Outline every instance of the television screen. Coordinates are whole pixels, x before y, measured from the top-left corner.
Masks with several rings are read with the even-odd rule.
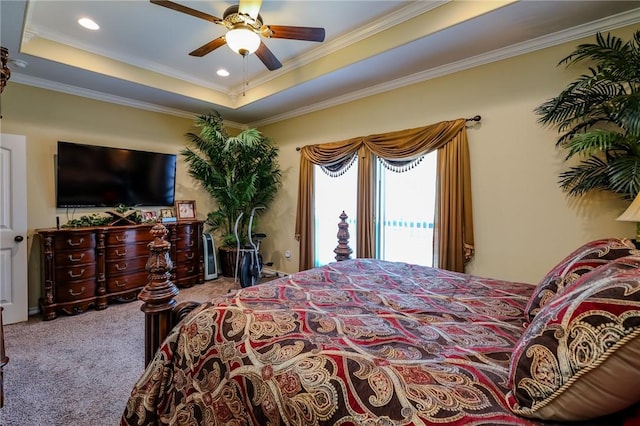
[[[174,204],[175,179],[176,175],[176,155],[88,145],[59,141],[57,157],[57,182],[56,201],[57,207],[94,207],[98,206],[113,207],[121,204],[127,206],[168,206]]]

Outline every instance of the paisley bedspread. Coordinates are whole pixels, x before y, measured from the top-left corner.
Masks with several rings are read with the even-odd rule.
[[[539,424],[511,413],[505,402],[511,350],[523,330],[523,310],[535,286],[478,277],[415,265],[369,259],[355,259],[332,264],[231,293],[196,309],[172,331],[134,388],[123,414],[122,424],[237,425],[401,425],[447,424],[524,425]]]

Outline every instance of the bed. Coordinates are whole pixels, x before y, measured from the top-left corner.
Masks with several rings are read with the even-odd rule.
[[[121,420],[122,425],[170,424],[245,425],[530,425],[562,423],[639,425],[640,377],[640,253],[630,240],[605,239],[587,243],[566,257],[536,285],[485,278],[416,265],[370,259],[349,259],[232,292],[194,308],[169,332],[132,391]]]

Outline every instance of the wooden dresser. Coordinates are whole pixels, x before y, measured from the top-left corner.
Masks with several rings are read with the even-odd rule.
[[[146,263],[149,257],[149,244],[153,239],[149,232],[154,224],[98,227],[50,229],[37,230],[40,239],[42,258],[42,295],[40,305],[45,320],[55,319],[59,313],[74,314],[85,312],[90,308],[105,309],[109,303],[114,301],[125,302],[136,300],[137,295],[147,282]],[[178,287],[187,287],[204,282],[204,270],[202,241],[203,221],[180,221],[164,224],[169,231],[167,239],[171,244],[170,255],[174,267],[171,273],[171,279]]]

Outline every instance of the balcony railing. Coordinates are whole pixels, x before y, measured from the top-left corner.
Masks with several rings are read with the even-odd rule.
[[[386,219],[380,224],[379,235],[379,257],[384,260],[405,262],[432,266],[433,246],[433,233],[434,223],[427,221],[412,221],[401,219]],[[322,265],[335,261],[333,251],[337,244],[337,225],[329,226],[324,226],[316,218],[315,225],[317,238],[315,242],[316,266]],[[356,219],[348,218],[350,238],[349,245],[353,250],[353,257],[355,257],[356,249]]]
[[[384,260],[397,261],[419,264],[428,266],[432,266],[433,244],[433,233],[434,223],[426,221],[411,221],[400,219],[387,219],[380,224],[379,233],[379,257]]]

